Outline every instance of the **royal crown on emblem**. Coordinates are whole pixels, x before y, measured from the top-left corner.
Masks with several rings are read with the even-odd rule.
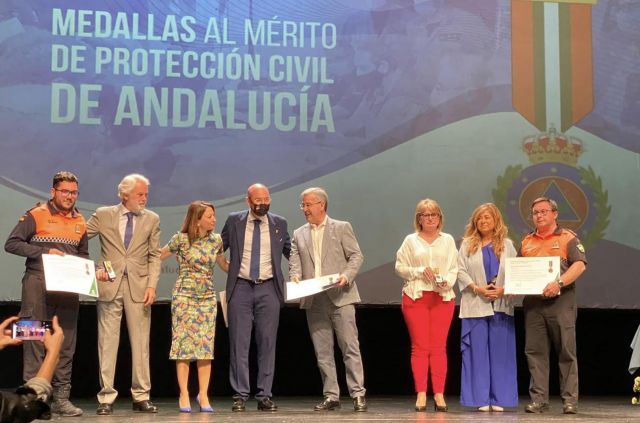
[[[584,152],[582,141],[574,137],[569,137],[559,132],[552,126],[547,131],[540,134],[527,137],[523,140],[522,149],[529,157],[530,162],[534,164],[549,162],[558,162],[567,164],[573,166],[577,164],[578,157]]]

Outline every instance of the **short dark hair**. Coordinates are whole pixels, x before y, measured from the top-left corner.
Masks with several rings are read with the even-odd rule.
[[[78,184],[78,180],[76,176],[76,175],[71,172],[67,171],[58,171],[53,177],[52,183],[52,187],[55,188],[62,182],[73,182],[77,184]]]

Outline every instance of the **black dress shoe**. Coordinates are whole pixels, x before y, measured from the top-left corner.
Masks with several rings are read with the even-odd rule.
[[[141,401],[134,402],[133,401],[132,406],[133,411],[137,412],[150,413],[156,413],[158,412],[158,408],[149,400],[143,400]]]
[[[232,412],[244,412],[246,409],[245,402],[246,401],[240,398],[235,398],[232,407]]]
[[[439,412],[448,412],[448,407],[445,403],[445,405],[438,405],[438,404],[434,402],[434,411]]]
[[[277,411],[278,407],[277,406],[272,400],[268,398],[264,398],[264,399],[258,401],[257,405],[257,409],[261,411]]]
[[[353,398],[354,410],[354,411],[359,412],[366,412],[368,407],[364,396],[360,396]]]
[[[334,410],[340,408],[340,401],[338,400],[332,400],[327,397],[325,397],[323,401],[314,406],[314,411],[327,411]]]
[[[108,403],[99,403],[99,405],[97,408],[96,414],[99,415],[109,415],[113,414],[113,405]]]

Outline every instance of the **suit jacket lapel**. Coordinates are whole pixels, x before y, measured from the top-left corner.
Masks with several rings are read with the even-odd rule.
[[[279,230],[274,220],[270,214],[267,214],[267,219],[269,227],[270,244],[270,248],[271,256],[272,263],[275,263],[275,245],[277,245],[277,235]],[[274,274],[275,276],[275,269]]]
[[[238,245],[238,251],[241,259],[244,249],[245,234],[248,218],[249,212],[247,211],[241,216],[235,224],[236,228],[235,232],[236,240],[236,245]]]
[[[114,232],[114,237],[120,241],[114,244],[119,246],[121,248],[123,255],[126,253],[126,249],[124,245],[124,240],[119,228],[121,212],[123,206],[118,205],[113,208],[111,217],[112,219],[112,223],[111,227]]]
[[[326,256],[329,248],[329,244],[333,234],[334,228],[333,223],[331,219],[327,217],[326,223],[323,235],[322,244],[322,250],[321,257],[322,263],[325,263]]]
[[[129,249],[133,247],[133,246],[143,234],[146,221],[147,213],[141,213],[134,217],[134,224],[132,236],[129,245]]]
[[[306,250],[311,260],[311,262],[315,264],[314,247],[311,234],[311,230],[312,230],[311,226],[308,222],[303,228],[302,232],[302,236],[304,244],[307,247]]]

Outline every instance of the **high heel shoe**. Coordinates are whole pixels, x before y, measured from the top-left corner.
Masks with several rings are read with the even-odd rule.
[[[434,402],[434,411],[439,412],[448,412],[448,407],[446,404],[441,406]]]
[[[186,407],[182,407],[179,400],[179,412],[182,413],[191,413],[192,410],[190,404]]]
[[[200,400],[199,397],[196,397],[196,401],[197,401],[199,407],[199,411],[202,413],[212,413],[214,412],[213,408],[209,405],[207,406],[203,406],[200,404]]]
[[[418,412],[422,412],[426,411],[427,407],[426,405],[420,406],[416,405],[415,407],[415,411]]]

